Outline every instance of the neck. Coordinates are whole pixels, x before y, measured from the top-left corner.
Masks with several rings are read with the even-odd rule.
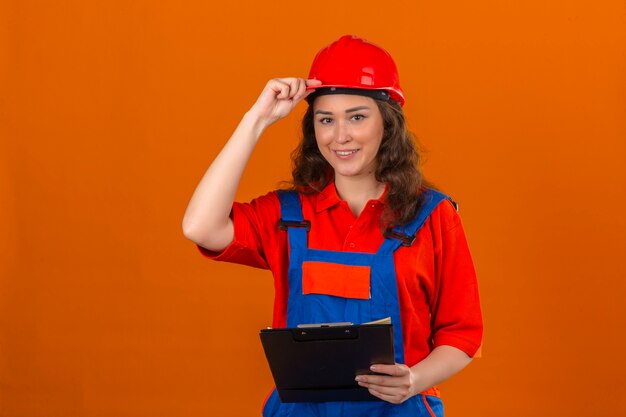
[[[357,178],[343,177],[335,178],[335,185],[338,195],[342,200],[346,201],[353,214],[358,217],[369,200],[378,199],[383,193],[385,188],[385,184],[377,181],[374,176],[364,178]]]

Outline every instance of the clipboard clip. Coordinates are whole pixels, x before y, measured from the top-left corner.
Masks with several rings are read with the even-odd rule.
[[[292,336],[295,341],[302,342],[310,341],[331,340],[353,339],[357,339],[359,335],[358,327],[354,326],[336,326],[334,327],[297,328],[291,330]]]
[[[348,326],[352,326],[354,324],[351,322],[329,322],[327,323],[303,324],[299,324],[298,323],[297,328],[304,328],[302,329],[311,328],[319,328]]]

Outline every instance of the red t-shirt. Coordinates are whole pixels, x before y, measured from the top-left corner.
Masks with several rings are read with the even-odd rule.
[[[481,344],[483,328],[475,271],[460,218],[452,204],[447,199],[437,206],[418,233],[411,247],[401,246],[394,255],[404,342],[405,361],[408,366],[412,366],[427,356],[435,346],[448,345],[458,348],[472,357],[476,356]],[[234,203],[231,216],[234,222],[234,241],[220,254],[199,247],[203,254],[215,260],[243,264],[272,271],[275,281],[275,293],[273,327],[285,327],[288,295],[288,247],[287,232],[279,230],[280,204],[276,192],[271,192],[248,203]],[[332,182],[320,194],[300,194],[304,219],[311,221],[311,229],[308,235],[309,248],[336,251],[375,253],[384,240],[379,221],[384,205],[382,200],[370,200],[360,215],[355,217],[346,203],[339,198]]]

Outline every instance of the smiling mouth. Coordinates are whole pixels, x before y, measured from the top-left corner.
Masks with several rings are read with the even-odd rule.
[[[333,151],[339,156],[348,156],[353,154],[357,152],[358,152],[358,148],[357,150],[349,150],[343,151],[337,150]]]

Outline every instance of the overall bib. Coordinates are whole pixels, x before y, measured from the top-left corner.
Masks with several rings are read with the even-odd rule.
[[[281,229],[288,229],[289,253],[289,296],[287,310],[287,327],[295,327],[299,324],[333,322],[350,322],[357,324],[389,317],[394,328],[395,363],[404,363],[403,337],[393,253],[403,245],[410,246],[416,234],[436,206],[448,197],[436,191],[428,189],[423,194],[423,204],[416,218],[410,223],[390,231],[376,253],[339,252],[307,248],[307,233],[311,224],[303,218],[299,195],[292,191],[278,191],[281,208]],[[398,405],[379,401],[300,403],[281,403],[275,388],[264,405],[263,417],[309,417],[366,416],[371,417],[410,416],[443,417],[443,407],[440,398],[419,394]],[[320,270],[328,273],[320,275]]]

